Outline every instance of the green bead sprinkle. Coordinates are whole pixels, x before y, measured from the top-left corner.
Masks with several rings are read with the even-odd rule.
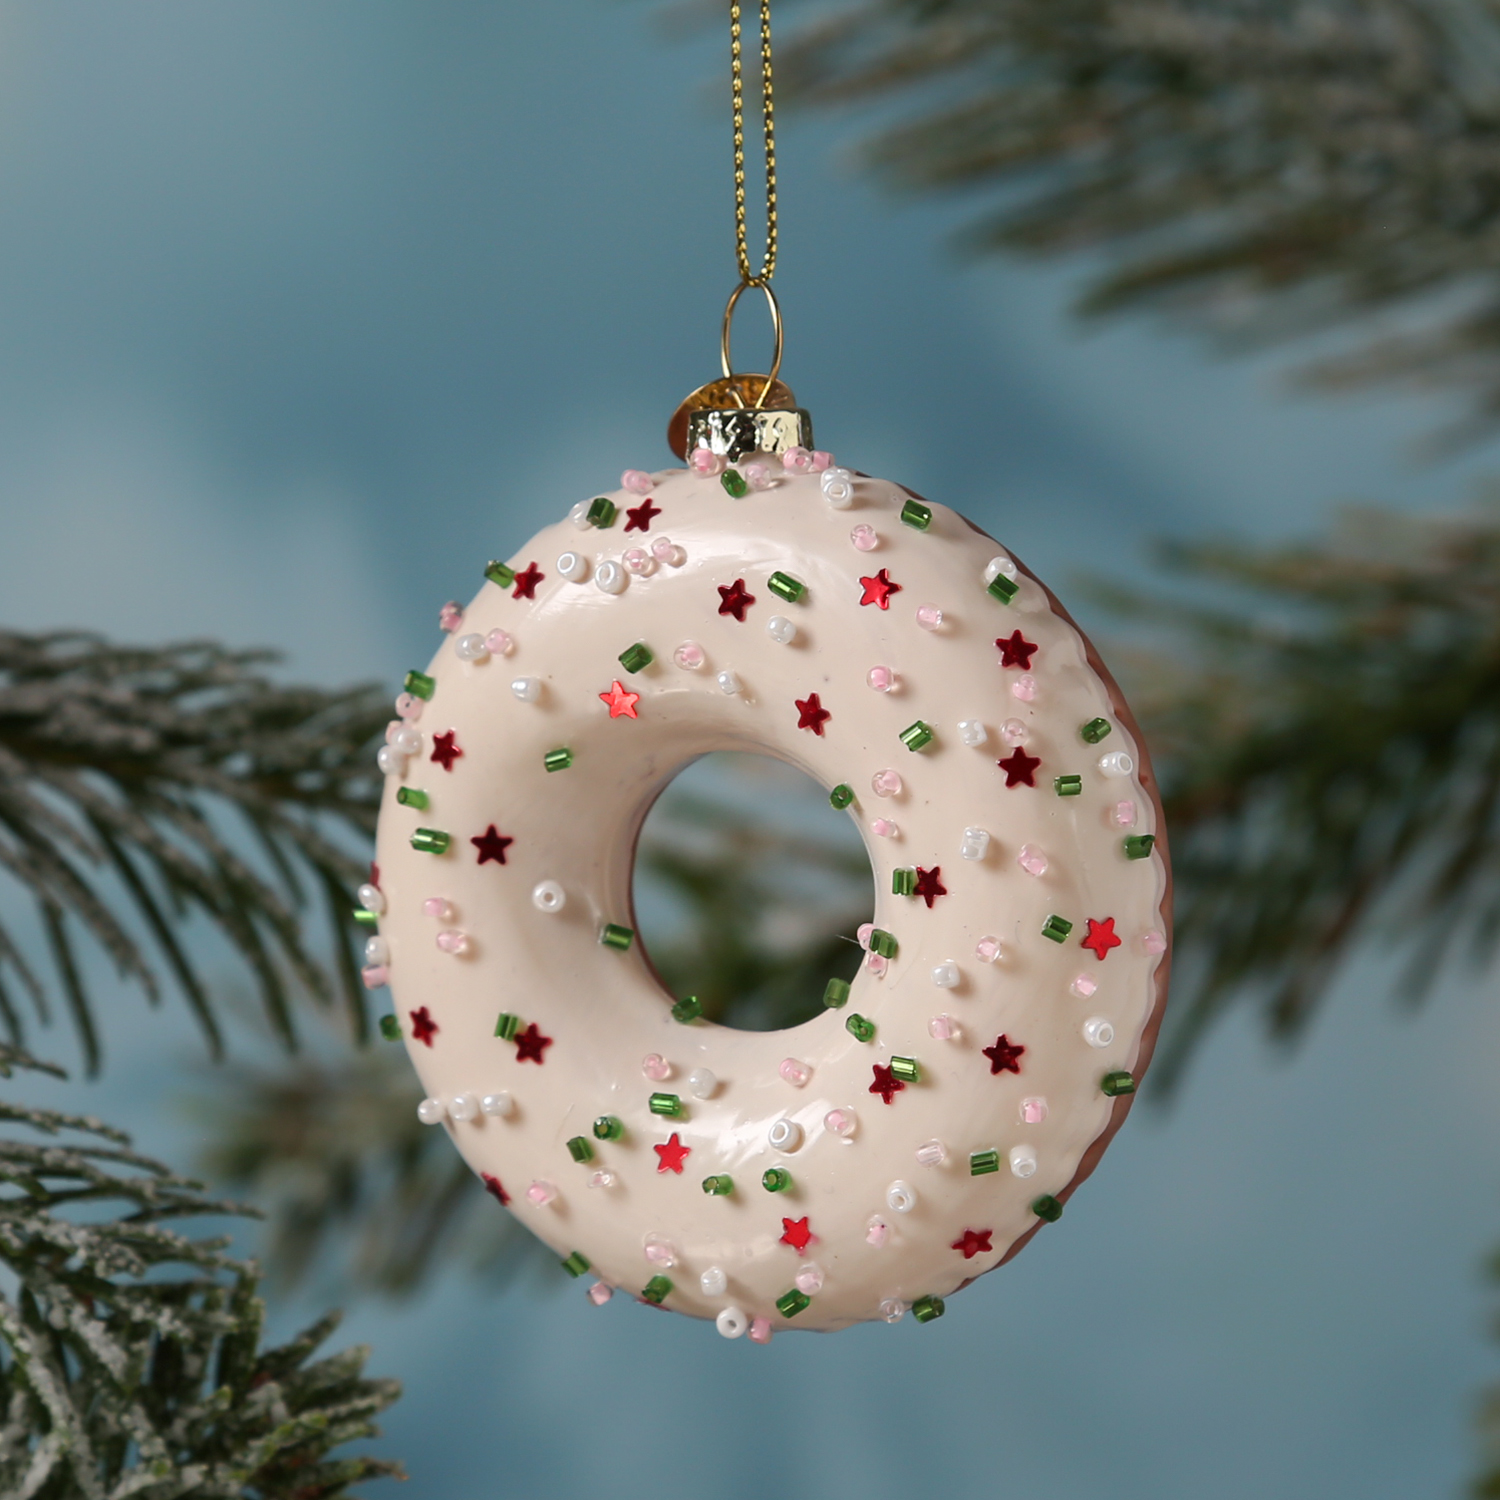
[[[768,580],[769,589],[785,601],[795,603],[801,600],[806,593],[806,585],[782,571],[772,572]]]
[[[566,1143],[567,1148],[573,1160],[577,1163],[583,1164],[592,1161],[595,1154],[593,1146],[586,1137],[580,1135],[569,1139]]]
[[[574,756],[570,747],[557,747],[545,753],[543,758],[545,770],[549,773],[572,767]]]
[[[416,788],[403,786],[397,789],[396,798],[398,804],[407,806],[420,810],[426,810],[430,804],[430,798],[426,791]]]
[[[734,469],[727,469],[720,477],[720,481],[723,488],[731,497],[741,498],[747,494],[749,490],[748,483],[742,474]]]
[[[1001,602],[1008,604],[1019,591],[1019,584],[1000,572],[987,586],[987,593]]]
[[[1063,1214],[1063,1205],[1057,1198],[1051,1195],[1044,1195],[1034,1200],[1031,1206],[1032,1212],[1047,1222],[1057,1222]]]
[[[430,700],[435,690],[435,679],[424,673],[413,670],[407,673],[404,680],[405,691],[424,700]]]
[[[1000,1160],[998,1151],[993,1149],[970,1153],[969,1162],[971,1177],[996,1173],[1000,1170]]]
[[[374,928],[378,925],[378,918],[376,914],[361,908],[355,908],[352,913],[353,919],[359,926]]]
[[[783,1316],[790,1319],[796,1316],[810,1305],[811,1298],[799,1289],[793,1288],[776,1300],[776,1307]]]
[[[1076,796],[1082,793],[1082,778],[1078,775],[1061,775],[1054,778],[1055,793],[1060,797]]]
[[[624,952],[630,948],[634,937],[633,928],[611,923],[605,925],[601,932],[600,939],[601,944]]]
[[[648,646],[641,642],[636,642],[619,655],[618,659],[624,669],[629,673],[637,673],[654,662],[654,655]]]
[[[1124,852],[1128,860],[1137,860],[1146,858],[1151,854],[1155,840],[1155,835],[1145,834],[1126,836],[1123,841]]]
[[[445,831],[425,828],[418,828],[412,835],[410,841],[412,847],[419,852],[426,852],[440,855],[447,852],[451,844],[451,835]]]
[[[613,526],[618,514],[618,507],[606,497],[597,497],[591,501],[586,514],[587,521],[596,528],[605,529]]]
[[[906,1083],[915,1083],[920,1081],[920,1066],[917,1060],[913,1058],[900,1056],[892,1056],[889,1065],[890,1071],[895,1078]]]
[[[685,1109],[679,1096],[672,1093],[651,1093],[648,1103],[650,1112],[656,1115],[676,1118],[685,1115]]]
[[[791,1187],[792,1181],[791,1174],[784,1167],[774,1167],[766,1170],[761,1179],[763,1188],[769,1192],[780,1192],[785,1191]]]
[[[1097,744],[1110,734],[1112,727],[1108,720],[1098,716],[1081,726],[1080,733],[1084,741],[1090,744]]]
[[[501,1012],[497,1017],[493,1035],[508,1041],[513,1040],[521,1028],[521,1019],[517,1014]]]
[[[823,1002],[826,1008],[841,1008],[849,999],[851,987],[849,982],[838,978],[831,978],[827,982],[823,996]]]
[[[844,810],[853,803],[855,795],[851,786],[845,783],[841,783],[831,790],[829,797],[830,804],[837,810]]]
[[[492,560],[487,563],[484,573],[485,578],[503,588],[510,588],[515,582],[515,571],[499,560]]]
[[[869,940],[869,950],[888,960],[896,956],[898,949],[897,941],[893,934],[878,928],[871,932]]]
[[[650,1280],[640,1294],[642,1299],[655,1305],[660,1305],[673,1289],[673,1284],[670,1279],[665,1276],[657,1275]]]
[[[380,1018],[379,1026],[382,1037],[390,1041],[399,1041],[402,1037],[399,1021],[395,1015],[385,1015]]]
[[[618,1140],[623,1136],[625,1128],[623,1123],[619,1118],[612,1115],[602,1115],[596,1119],[592,1127],[594,1136],[600,1140]]]
[[[900,896],[910,896],[914,893],[916,884],[916,871],[912,868],[898,868],[893,871],[892,882],[892,894]]]
[[[911,1311],[916,1321],[923,1324],[936,1320],[945,1314],[945,1302],[941,1297],[926,1295],[913,1302]]]
[[[580,1277],[591,1269],[591,1263],[582,1252],[575,1250],[565,1259],[560,1262],[561,1267],[575,1278]]]
[[[933,741],[935,734],[931,726],[923,721],[919,720],[900,732],[899,738],[909,751],[915,752],[921,750]]]
[[[688,996],[675,1003],[670,1010],[674,1019],[685,1024],[697,1019],[702,1016],[702,1005],[700,999],[696,996]]]
[[[1050,940],[1062,944],[1073,929],[1073,922],[1055,914],[1048,916],[1043,925],[1041,931],[1042,935]]]
[[[857,1013],[853,1013],[846,1018],[846,1028],[860,1043],[868,1043],[873,1040],[876,1033],[876,1026],[872,1021]]]
[[[1136,1081],[1130,1073],[1125,1071],[1116,1071],[1105,1075],[1101,1082],[1101,1090],[1107,1097],[1115,1097],[1132,1094],[1136,1091]]]
[[[720,1174],[707,1177],[702,1181],[702,1190],[706,1195],[721,1196],[729,1195],[733,1190],[733,1181],[729,1175]]]
[[[918,530],[925,531],[929,528],[932,517],[931,508],[914,499],[908,499],[903,506],[900,515],[901,522]]]

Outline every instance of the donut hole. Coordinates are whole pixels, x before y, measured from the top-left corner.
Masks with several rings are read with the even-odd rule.
[[[860,834],[850,815],[831,807],[826,789],[794,767],[766,755],[716,751],[682,770],[655,803],[642,828],[633,877],[638,938],[672,996],[698,995],[705,1018],[732,1029],[761,1032],[790,1029],[821,1013],[828,979],[852,980],[862,957],[855,932],[872,914],[873,873]]]

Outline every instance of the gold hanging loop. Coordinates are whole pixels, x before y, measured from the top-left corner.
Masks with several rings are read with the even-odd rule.
[[[773,277],[777,258],[777,203],[770,0],[760,0],[761,81],[762,89],[762,130],[764,145],[766,192],[766,246],[761,269],[757,274],[752,269],[747,245],[740,0],[732,0],[730,11],[736,243],[737,259],[742,283],[754,286],[766,286]]]
[[[754,409],[761,409],[779,374],[783,352],[783,325],[778,301],[769,283],[742,281],[731,293],[724,311],[721,330],[721,366],[725,380],[730,380],[734,374],[731,352],[731,339],[733,320],[737,305],[743,293],[754,286],[764,294],[771,317],[774,342],[772,363],[759,395],[754,402]]]

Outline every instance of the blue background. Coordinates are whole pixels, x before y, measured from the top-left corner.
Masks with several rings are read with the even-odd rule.
[[[22,629],[81,624],[143,641],[203,635],[283,647],[296,674],[330,682],[397,675],[431,651],[438,605],[473,590],[475,559],[501,554],[628,466],[662,466],[665,417],[716,366],[718,315],[733,278],[722,36],[668,39],[648,6],[605,3],[90,3],[0,3],[0,615]],[[457,1272],[411,1305],[356,1305],[346,1332],[375,1344],[374,1368],[407,1382],[381,1446],[408,1461],[416,1496],[894,1496],[911,1492],[1078,1497],[1401,1497],[1453,1493],[1473,1461],[1468,1426],[1476,1390],[1494,1371],[1478,1262],[1500,1229],[1495,1151],[1500,1033],[1489,980],[1457,975],[1415,1019],[1387,998],[1388,965],[1374,953],[1358,961],[1303,1047],[1287,1059],[1241,1018],[1215,1032],[1170,1108],[1140,1107],[1096,1178],[1024,1257],[957,1298],[941,1323],[726,1343],[705,1326],[524,1277],[500,1294]],[[782,116],[784,371],[839,458],[964,509],[1064,591],[1078,571],[1146,577],[1150,537],[1236,531],[1264,539],[1320,527],[1332,503],[1365,497],[1416,509],[1461,502],[1492,454],[1418,469],[1407,447],[1438,412],[1382,399],[1317,403],[1288,389],[1273,358],[1227,365],[1161,326],[1117,326],[1085,337],[1065,314],[1079,266],[960,266],[944,246],[963,203],[892,204],[851,170],[849,120]],[[200,1053],[179,1006],[150,1014],[137,995],[107,988],[109,1069],[87,1101],[180,1163],[192,1160],[196,1128],[170,1100],[199,1077]],[[277,1313],[286,1329],[320,1293]]]

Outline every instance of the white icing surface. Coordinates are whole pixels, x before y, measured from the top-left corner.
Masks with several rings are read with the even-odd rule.
[[[513,1213],[560,1255],[582,1252],[602,1280],[637,1294],[654,1275],[670,1278],[665,1307],[722,1322],[832,1330],[955,1288],[995,1264],[1038,1222],[1032,1202],[1065,1189],[1123,1101],[1100,1092],[1104,1074],[1134,1069],[1157,1004],[1167,873],[1161,854],[1127,860],[1123,836],[1156,832],[1157,802],[1139,780],[1140,752],[1087,659],[1084,640],[1025,572],[1008,606],[985,592],[997,546],[939,504],[925,533],[898,520],[907,492],[882,480],[856,479],[851,500],[830,506],[819,474],[790,475],[772,459],[773,487],[732,500],[718,479],[676,469],[653,476],[649,531],[624,531],[637,494],[612,492],[620,513],[611,529],[581,529],[568,517],[537,535],[510,563],[546,573],[529,601],[487,581],[465,613],[458,637],[504,630],[513,642],[506,659],[468,659],[447,639],[428,670],[437,685],[415,724],[424,744],[387,783],[378,836],[383,937],[395,1007],[426,1094],[447,1106],[443,1124],[472,1168],[503,1183]],[[829,787],[848,783],[875,873],[875,923],[900,943],[882,975],[862,965],[848,1002],[787,1033],[749,1033],[676,1020],[637,940],[625,953],[599,943],[604,923],[629,925],[634,840],[654,796],[691,759],[716,749],[770,753]],[[1015,750],[1001,725],[1019,719],[1037,785],[1008,787],[996,760]],[[539,1066],[494,1032],[501,1011],[552,1038]],[[885,1101],[870,1090],[874,1065],[915,1057],[922,1077]],[[896,868],[941,869],[935,904],[890,893]],[[683,554],[643,575],[618,566],[625,552],[668,539]],[[1019,629],[1037,648],[1028,668],[1001,668],[995,639]],[[885,610],[861,603],[861,579],[885,568],[900,587]],[[1122,943],[1101,960],[1081,946],[1090,920],[1112,920]],[[1019,1073],[993,1073],[983,1050],[1003,1035],[1023,1048]],[[718,613],[719,588],[740,580],[754,598],[743,623]],[[799,726],[795,701],[815,692],[830,715],[821,737]],[[492,826],[510,840],[504,860],[481,863],[471,840]],[[789,1320],[775,1306],[809,1267],[810,1305]],[[602,699],[616,682],[639,696],[636,719],[611,716]],[[412,849],[414,829],[446,830],[453,844],[442,856]],[[777,569],[807,585],[800,602],[783,601],[766,584]],[[453,730],[460,754],[448,771],[430,758],[435,736]],[[674,1135],[689,1151],[678,1176],[652,1150]],[[655,663],[630,674],[617,658],[636,641],[649,645]],[[920,718],[936,740],[914,753],[897,736]],[[805,1254],[782,1241],[784,1219],[809,1221]],[[596,1140],[591,1124],[605,1114],[625,1123],[621,1141]],[[415,1039],[411,1013],[424,1006],[438,1028],[427,1046]],[[682,1118],[652,1115],[652,1092],[678,1094]],[[890,768],[902,779],[896,796],[875,796],[871,778]],[[1102,716],[1113,728],[1099,745],[1084,743],[1079,727]],[[760,1179],[773,1166],[791,1172],[790,1191],[766,1192]],[[1001,1170],[971,1177],[970,1154],[996,1151]],[[1074,923],[1061,945],[1041,935],[1051,913]],[[866,677],[877,664],[895,671],[893,691],[872,691]],[[991,1249],[968,1258],[954,1244],[987,1230]],[[1031,875],[1017,860],[1024,845],[1045,856],[1045,874]],[[396,803],[401,785],[429,793],[425,811]],[[672,1069],[663,1082],[645,1076],[642,1059],[654,1052]],[[849,539],[854,526],[874,527],[879,545],[860,551]],[[876,1025],[868,1044],[845,1028],[856,1012]],[[571,767],[545,771],[546,751],[571,748]],[[565,1142],[585,1136],[595,1158],[576,1164]],[[1056,795],[1057,775],[1081,776],[1081,796]],[[785,644],[766,631],[773,614],[797,627]],[[701,666],[673,662],[683,642],[701,646]],[[734,1179],[726,1197],[701,1190],[711,1174]],[[556,564],[569,551],[582,561],[570,583]],[[1001,943],[993,964],[975,956],[983,937]],[[939,629],[918,624],[919,606],[941,609]],[[811,1070],[801,1085],[782,1071],[789,1057]],[[702,1098],[688,1081],[696,1069],[713,1075]],[[533,702],[512,692],[512,681],[535,682]],[[449,903],[441,921],[423,909],[435,897]]]

